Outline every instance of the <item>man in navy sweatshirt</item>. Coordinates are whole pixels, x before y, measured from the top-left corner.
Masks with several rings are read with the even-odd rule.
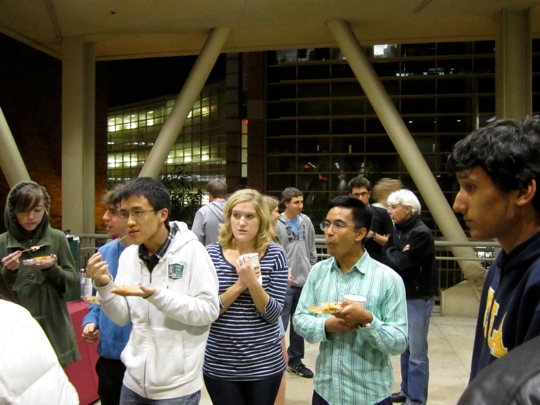
[[[492,362],[504,356],[518,346],[540,334],[540,189],[539,185],[540,165],[540,117],[522,120],[502,120],[474,131],[455,145],[447,163],[447,169],[456,175],[460,187],[453,206],[454,211],[462,214],[473,239],[486,240],[496,238],[502,249],[489,269],[482,293],[475,339],[470,377],[472,381],[478,373]]]

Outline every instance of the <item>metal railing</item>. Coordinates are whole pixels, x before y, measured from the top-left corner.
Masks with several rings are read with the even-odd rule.
[[[459,267],[457,260],[471,260],[478,261],[485,269],[493,261],[500,246],[498,242],[490,241],[475,241],[463,242],[447,241],[442,240],[435,240],[436,258],[438,273],[439,290],[449,288],[463,281],[464,277],[463,273]],[[109,239],[107,234],[84,234],[79,236],[80,240],[79,255],[79,267],[84,268],[90,256],[96,252],[98,248],[106,243]],[[475,258],[467,257],[456,257],[452,254],[451,247],[460,246],[472,247],[476,254]],[[323,260],[329,257],[323,235],[316,235],[316,247],[318,256],[318,260]]]

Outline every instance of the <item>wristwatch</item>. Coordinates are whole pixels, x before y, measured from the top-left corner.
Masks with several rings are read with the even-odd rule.
[[[369,322],[365,324],[359,324],[358,323],[359,327],[363,328],[367,328],[371,327],[371,323]]]
[[[374,231],[372,231],[372,234],[371,239],[374,239],[377,235],[378,234]]]

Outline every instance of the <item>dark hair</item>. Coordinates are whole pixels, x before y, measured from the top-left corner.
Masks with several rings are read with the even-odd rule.
[[[125,200],[133,196],[141,196],[147,199],[154,210],[167,209],[170,216],[171,209],[170,192],[161,181],[148,177],[139,177],[126,182],[120,192],[120,201]]]
[[[15,214],[21,212],[27,212],[35,208],[39,204],[43,202],[45,210],[48,212],[50,207],[50,199],[45,187],[33,182],[27,182],[19,188],[15,193],[13,197],[13,210]]]
[[[344,195],[335,197],[331,200],[328,206],[328,211],[335,207],[340,207],[349,208],[352,210],[352,214],[355,227],[355,229],[365,228],[368,230],[370,229],[372,220],[372,210],[368,207],[360,200],[351,196],[347,195]]]
[[[281,199],[283,203],[288,202],[294,197],[299,197],[303,196],[303,193],[298,188],[292,187],[288,187],[282,191],[281,198]]]
[[[357,176],[353,178],[348,182],[348,189],[350,194],[354,188],[358,188],[365,187],[369,193],[371,190],[371,184],[368,179],[362,176]]]
[[[227,184],[224,180],[220,179],[213,179],[208,182],[206,188],[208,193],[212,195],[212,197],[217,198],[225,198],[227,194],[228,190],[228,188]]]
[[[481,167],[498,187],[504,192],[525,188],[532,180],[536,180],[537,184],[536,194],[533,201],[534,208],[540,212],[540,187],[538,183],[538,179],[540,172],[540,117],[536,116],[522,121],[514,120],[500,120],[486,127],[475,130],[466,137],[456,143],[448,159],[446,166],[447,171],[452,174],[477,167]]]

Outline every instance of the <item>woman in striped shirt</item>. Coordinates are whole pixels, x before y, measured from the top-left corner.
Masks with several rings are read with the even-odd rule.
[[[274,231],[266,205],[261,194],[255,190],[245,189],[235,192],[228,200],[224,211],[225,221],[220,229],[219,242],[206,246],[219,277],[220,317],[212,325],[207,345],[203,370],[207,390],[214,404],[257,405],[273,405],[285,366],[280,340],[278,321],[283,305],[288,274],[286,255],[283,249],[273,241]],[[253,266],[249,257],[243,256],[249,253],[258,253],[260,266]]]

